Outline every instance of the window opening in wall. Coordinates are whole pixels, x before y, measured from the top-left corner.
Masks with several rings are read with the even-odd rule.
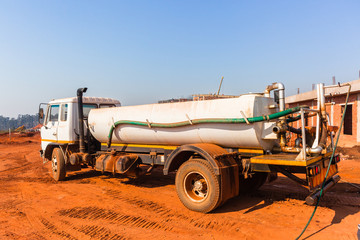
[[[344,120],[343,133],[343,134],[348,135],[352,135],[352,105],[348,105],[346,111]],[[343,115],[345,107],[345,106],[341,106],[341,111]]]

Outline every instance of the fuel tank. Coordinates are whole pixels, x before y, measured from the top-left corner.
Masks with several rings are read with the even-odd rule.
[[[91,110],[88,117],[88,122],[91,134],[102,143],[106,143],[111,128],[118,121],[122,120],[148,122],[148,126],[140,126],[129,124],[123,124],[116,126],[112,138],[112,144],[147,144],[180,146],[178,145],[197,143],[212,143],[227,148],[253,148],[266,150],[270,150],[277,142],[277,137],[272,130],[275,125],[275,121],[266,121],[254,123],[202,123],[192,125],[192,120],[197,119],[243,118],[244,116],[248,118],[271,114],[277,112],[277,105],[271,97],[266,97],[262,94],[245,94],[235,98],[169,103],[164,103],[96,109]],[[152,127],[150,123],[174,123],[188,121],[189,125],[180,127],[168,128]]]

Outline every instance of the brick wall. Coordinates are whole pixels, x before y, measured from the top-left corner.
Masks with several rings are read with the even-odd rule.
[[[358,94],[354,93],[349,96],[349,105],[351,109],[352,117],[352,134],[344,134],[344,125],[341,133],[339,143],[340,146],[350,146],[360,144],[358,141],[357,126],[358,119],[357,118],[357,114],[358,103],[357,99]],[[326,97],[326,110],[329,115],[331,121],[333,126],[339,126],[341,121],[342,113],[342,107],[345,103],[346,97],[345,95],[335,96],[330,96]],[[309,100],[300,102],[288,104],[289,107],[293,107],[303,105],[308,105],[312,109],[317,109],[317,104],[316,100]],[[308,126],[316,126],[316,116],[308,119]],[[297,128],[301,127],[301,121],[297,121],[292,126]]]

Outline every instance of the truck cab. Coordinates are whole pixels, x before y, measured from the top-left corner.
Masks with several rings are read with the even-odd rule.
[[[78,104],[78,98],[74,97],[70,98],[56,99],[44,104],[40,104],[40,116],[43,121],[43,125],[41,128],[41,155],[44,161],[48,161],[51,159],[52,151],[55,147],[63,146],[63,148],[75,148],[78,146],[79,136],[79,126],[78,121],[79,117]],[[109,98],[91,97],[83,97],[83,107],[84,123],[87,127],[87,118],[91,109],[104,108],[117,107],[121,106],[120,102],[117,100]],[[85,136],[90,135],[85,131]]]

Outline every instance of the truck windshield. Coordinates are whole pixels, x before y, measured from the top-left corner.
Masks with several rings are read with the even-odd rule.
[[[95,104],[84,104],[83,107],[83,112],[84,118],[88,118],[88,115],[91,109],[93,109],[97,108],[97,105]]]

